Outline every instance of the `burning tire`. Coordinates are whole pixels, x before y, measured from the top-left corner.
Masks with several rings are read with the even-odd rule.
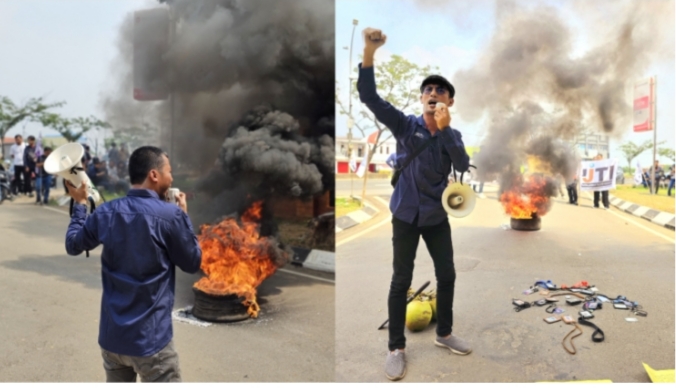
[[[541,229],[541,218],[534,214],[532,218],[524,219],[511,218],[510,224],[512,229],[522,231],[537,231]]]
[[[242,321],[250,318],[247,308],[243,303],[245,299],[234,295],[224,295],[224,296],[208,294],[197,289],[198,288],[192,288],[195,295],[195,301],[192,313],[196,318],[206,321],[213,322],[233,322]]]

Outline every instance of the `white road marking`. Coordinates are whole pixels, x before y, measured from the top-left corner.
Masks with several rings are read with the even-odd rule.
[[[335,247],[337,247],[351,241],[384,225],[391,222],[391,218],[386,218],[386,219],[377,224],[370,227],[361,232],[347,238],[336,243]],[[389,207],[389,203],[381,198],[376,196],[375,199],[379,201],[385,205]]]
[[[294,275],[298,276],[326,282],[328,283],[335,284],[335,280],[327,279],[307,274],[289,270],[283,268],[279,268],[277,271]]]
[[[48,206],[43,206],[43,208],[48,210],[60,213],[69,216],[69,213],[66,211],[65,211]]]

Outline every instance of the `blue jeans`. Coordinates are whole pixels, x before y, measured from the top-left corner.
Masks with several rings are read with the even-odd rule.
[[[51,186],[52,175],[42,176],[43,177],[37,176],[35,179],[35,185],[37,194],[36,198],[36,202],[41,202],[41,195],[44,190],[43,202],[48,205],[49,198],[49,194]]]
[[[669,183],[668,190],[668,196],[671,196],[671,192],[675,185],[675,178],[671,178]]]

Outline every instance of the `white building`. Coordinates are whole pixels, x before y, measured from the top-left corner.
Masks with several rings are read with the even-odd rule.
[[[573,143],[576,150],[581,159],[586,160],[590,160],[600,153],[605,158],[610,158],[609,149],[609,136],[602,134],[590,132],[586,132],[579,135],[574,139]]]
[[[396,152],[396,141],[389,132],[385,132],[381,135],[385,137],[390,136],[390,138],[379,145],[375,150],[369,166],[369,171],[374,172],[391,169],[386,163],[387,158],[392,154]],[[336,149],[336,174],[345,174],[349,172],[348,137],[336,137],[335,145]],[[367,144],[369,149],[373,146],[378,132],[374,132],[367,138],[352,138],[352,142],[353,155],[356,160],[358,167],[365,155]]]

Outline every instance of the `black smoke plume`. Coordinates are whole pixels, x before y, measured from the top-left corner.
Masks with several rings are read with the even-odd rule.
[[[566,11],[559,5],[549,6],[552,2],[537,2],[495,1],[496,27],[495,33],[473,67],[456,73],[453,77],[457,91],[456,106],[463,119],[470,121],[486,118],[487,133],[475,162],[479,177],[490,180],[501,176],[501,190],[511,187],[519,167],[525,163],[529,155],[536,156],[549,164],[551,177],[560,174],[567,180],[571,179],[577,168],[578,160],[570,144],[582,132],[597,133],[618,137],[631,128],[631,95],[633,83],[644,76],[649,65],[665,58],[663,40],[673,45],[673,2],[646,1],[642,2],[613,1],[595,2],[593,6],[583,2],[570,2]],[[579,53],[579,33],[563,12],[580,15],[591,39],[585,43],[585,52]],[[453,7],[454,2],[440,1],[438,6]],[[673,64],[673,46],[668,51]],[[656,23],[671,18],[671,23]]]
[[[114,68],[120,90],[103,98],[106,119],[115,126],[139,122],[150,122],[158,129],[160,143],[171,153],[172,163],[177,171],[198,171],[206,177],[200,185],[228,209],[238,211],[257,197],[269,195],[307,198],[333,188],[334,177],[333,159],[335,64],[334,42],[335,6],[333,0],[175,0],[156,4],[170,12],[174,32],[161,59],[165,70],[148,74],[145,83],[152,85],[163,85],[174,94],[174,134],[171,138],[170,101],[140,102],[132,100],[133,70],[133,15],[122,25],[119,43],[119,57]],[[158,27],[156,33],[161,34],[165,29]]]

